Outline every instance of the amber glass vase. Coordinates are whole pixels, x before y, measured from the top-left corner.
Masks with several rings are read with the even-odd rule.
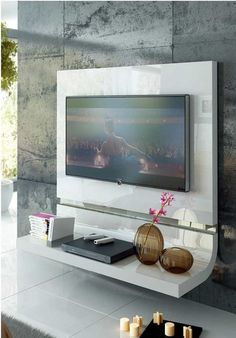
[[[160,259],[160,263],[163,268],[167,271],[173,273],[178,274],[186,272],[192,267],[193,263],[193,257],[191,253],[187,250],[182,248],[175,247],[171,247],[164,250],[161,254]]]
[[[146,223],[141,226],[138,229],[135,235],[134,242],[134,246],[136,255],[139,261],[144,264],[149,265],[155,264],[157,262],[164,247],[164,242],[162,234],[160,230],[154,225],[150,223]]]

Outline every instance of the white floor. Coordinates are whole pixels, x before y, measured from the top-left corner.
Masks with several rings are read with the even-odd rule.
[[[78,338],[128,338],[129,334],[119,334],[119,317],[131,317],[137,314],[143,315],[145,324],[149,324],[153,312],[158,310],[164,313],[165,318],[203,327],[202,338],[210,338],[235,337],[236,321],[236,315],[184,299],[177,299],[119,282],[78,269],[74,269],[68,266],[29,253],[16,251],[14,237],[17,229],[13,226],[16,219],[14,212],[10,210],[9,214],[3,215],[2,230],[2,311],[12,315],[23,321],[48,332],[58,338],[67,338],[71,337]]]

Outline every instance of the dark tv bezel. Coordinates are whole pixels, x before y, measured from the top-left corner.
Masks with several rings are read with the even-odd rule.
[[[97,181],[102,181],[116,183],[121,184],[125,184],[143,187],[158,189],[162,189],[183,192],[190,192],[190,94],[170,94],[158,95],[152,94],[150,95],[112,95],[76,96],[66,96],[65,103],[65,174],[68,176],[86,178]],[[67,103],[68,99],[85,98],[143,98],[152,97],[183,97],[184,99],[184,149],[185,153],[184,160],[184,187],[173,187],[170,183],[170,187],[166,184],[161,184],[152,186],[148,184],[138,184],[133,182],[129,182],[124,180],[120,176],[113,180],[102,178],[97,178],[89,176],[83,175],[77,175],[74,173],[68,173],[67,156]],[[161,178],[161,183],[165,176],[157,176]],[[176,180],[178,178],[173,178]],[[168,180],[169,178],[165,178]]]

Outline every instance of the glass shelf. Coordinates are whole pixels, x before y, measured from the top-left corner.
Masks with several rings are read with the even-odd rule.
[[[141,213],[129,210],[111,207],[101,206],[90,203],[85,203],[82,205],[76,203],[76,202],[63,199],[58,199],[58,204],[65,206],[101,213],[132,219],[138,220],[146,222],[151,222],[152,218],[149,214]],[[192,222],[188,221],[165,217],[160,217],[159,216],[160,220],[159,224],[171,227],[185,230],[189,230],[202,233],[213,234],[217,233],[217,225],[210,225]]]

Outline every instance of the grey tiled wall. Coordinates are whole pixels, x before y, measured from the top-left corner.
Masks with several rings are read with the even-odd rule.
[[[29,227],[27,218],[31,212],[41,210],[55,212],[56,202],[56,71],[62,69],[71,69],[161,63],[215,60],[219,62],[219,213],[219,258],[213,275],[202,285],[186,295],[186,297],[231,311],[236,312],[236,271],[235,265],[236,255],[236,87],[236,2],[109,2],[52,1],[25,2],[19,1],[19,28],[18,127],[18,236],[28,233]]]

